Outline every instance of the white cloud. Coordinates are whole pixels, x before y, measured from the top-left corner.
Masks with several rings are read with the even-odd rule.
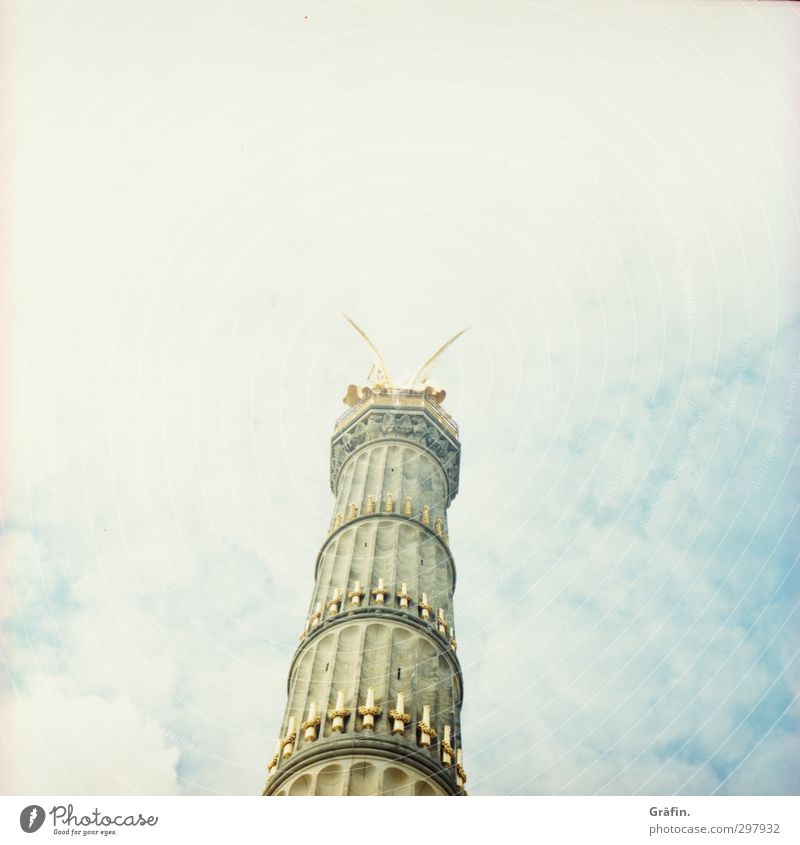
[[[107,699],[91,694],[77,695],[66,692],[58,677],[40,678],[32,689],[17,694],[13,699],[0,700],[4,725],[11,728],[13,740],[7,743],[4,792],[18,794],[174,794],[178,788],[176,768],[180,754],[175,737],[170,737],[161,725],[141,712],[132,702],[119,699]],[[73,688],[75,679],[70,679],[66,686]]]

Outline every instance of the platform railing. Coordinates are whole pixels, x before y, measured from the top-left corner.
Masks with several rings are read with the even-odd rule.
[[[458,438],[458,426],[452,417],[444,411],[438,403],[434,401],[430,394],[423,391],[398,388],[384,388],[377,390],[368,389],[367,395],[356,404],[348,408],[335,422],[335,432],[338,432],[369,407],[397,407],[422,408],[427,411],[451,433],[454,437]]]

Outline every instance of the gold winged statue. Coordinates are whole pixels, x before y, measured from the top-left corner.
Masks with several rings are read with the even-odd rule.
[[[373,362],[368,375],[369,387],[359,387],[354,384],[349,385],[346,395],[343,400],[345,404],[352,406],[359,403],[373,392],[377,393],[398,388],[392,381],[387,368],[379,351],[367,334],[347,314],[343,316],[366,342],[374,354]],[[405,385],[405,389],[417,390],[426,394],[437,404],[442,404],[447,392],[442,388],[437,388],[427,383],[428,374],[434,363],[467,329],[465,328],[459,332],[441,346],[425,361],[409,384]]]

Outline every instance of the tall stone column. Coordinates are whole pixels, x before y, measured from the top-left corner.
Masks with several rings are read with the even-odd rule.
[[[336,499],[331,522],[316,563],[314,587],[306,624],[290,667],[287,705],[264,795],[465,795],[461,750],[460,714],[463,690],[462,675],[456,652],[453,607],[456,568],[448,544],[447,510],[458,490],[460,450],[456,425],[426,391],[390,389],[369,391],[337,422],[331,445],[331,487]]]

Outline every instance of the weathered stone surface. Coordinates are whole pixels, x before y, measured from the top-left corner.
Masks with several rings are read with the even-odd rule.
[[[357,406],[340,421],[331,446],[331,487],[336,497],[333,515],[314,570],[315,581],[306,623],[290,669],[286,709],[279,736],[285,741],[263,794],[272,795],[346,795],[350,794],[463,795],[454,764],[444,764],[440,740],[449,730],[451,746],[461,749],[460,719],[463,685],[453,629],[454,562],[448,546],[447,509],[458,489],[460,450],[454,422],[423,407],[383,407],[373,395],[360,413]],[[425,399],[403,395],[404,402],[425,404]]]
[[[460,445],[438,422],[423,409],[415,411],[372,405],[346,427],[335,435],[332,441],[330,473],[331,489],[336,493],[339,474],[344,463],[362,445],[380,440],[398,440],[413,443],[433,456],[441,466],[447,478],[449,491],[448,506],[458,491],[460,460]]]

